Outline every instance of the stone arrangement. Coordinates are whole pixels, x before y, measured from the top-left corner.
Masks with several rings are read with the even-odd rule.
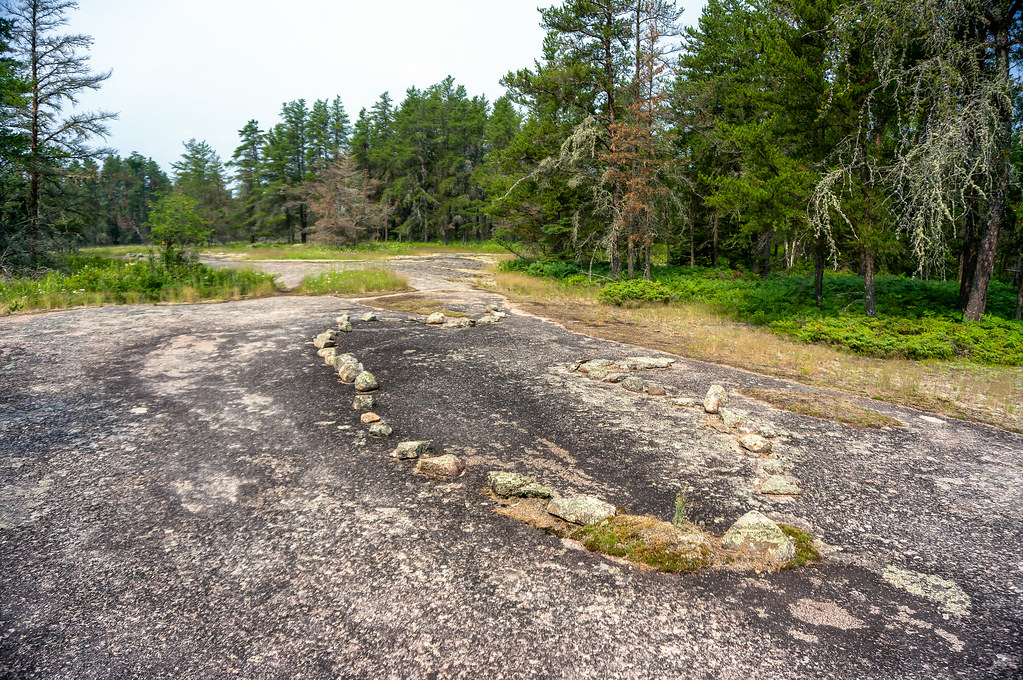
[[[666,396],[668,392],[667,388],[659,383],[645,380],[629,373],[637,371],[671,369],[676,362],[674,358],[658,357],[629,357],[620,360],[602,359],[585,359],[576,361],[568,365],[567,371],[585,376],[590,380],[606,383],[618,384],[627,391],[635,393],[644,393],[650,396]]]
[[[793,497],[802,495],[803,491],[800,481],[785,469],[783,462],[778,458],[772,439],[776,438],[776,433],[771,425],[760,425],[747,421],[743,415],[729,408],[730,403],[729,396],[724,387],[716,384],[711,385],[702,403],[695,398],[681,397],[672,400],[673,405],[684,408],[701,407],[707,414],[718,416],[719,420],[709,422],[707,426],[725,434],[734,434],[738,449],[749,457],[758,460],[763,479],[759,488],[760,492],[765,495],[782,497]]]
[[[648,525],[648,530],[659,535],[651,538],[662,544],[666,541],[679,545],[692,544],[695,553],[706,555],[717,555],[718,559],[706,563],[735,568],[773,568],[785,565],[796,555],[795,544],[773,520],[756,511],[745,514],[732,525],[721,539],[715,539],[694,527],[676,527],[669,522],[649,521],[656,519],[621,514],[615,506],[602,499],[590,495],[562,496],[527,476],[512,472],[493,470],[487,474],[487,487],[494,496],[507,501],[517,500],[537,504],[549,515],[571,525],[583,526],[596,524],[613,518],[626,524],[639,522]],[[429,442],[409,442],[410,447]]]

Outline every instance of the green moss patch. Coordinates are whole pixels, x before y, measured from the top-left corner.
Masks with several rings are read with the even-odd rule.
[[[668,573],[692,572],[710,565],[711,551],[708,541],[694,532],[682,532],[669,523],[647,516],[618,515],[580,528],[572,534],[572,538],[581,541],[588,550],[627,559],[633,562],[644,564]]]
[[[785,564],[785,568],[792,568],[801,567],[811,562],[818,562],[823,560],[822,556],[820,552],[815,546],[815,540],[812,534],[793,526],[787,524],[779,523],[778,525],[782,532],[792,540],[795,546],[796,552],[795,556]]]

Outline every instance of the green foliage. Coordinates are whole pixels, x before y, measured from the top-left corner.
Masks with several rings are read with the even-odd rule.
[[[327,272],[313,277],[307,277],[298,288],[298,293],[311,294],[338,294],[343,295],[408,290],[408,280],[404,277],[387,270],[375,268],[360,269]]]
[[[793,568],[805,566],[807,563],[820,561],[823,559],[821,554],[815,545],[815,539],[810,533],[787,524],[779,524],[779,529],[793,541],[796,551],[795,555],[789,562],[785,564],[785,568]]]
[[[149,216],[149,222],[151,238],[154,244],[159,244],[164,262],[168,266],[184,263],[187,259],[187,251],[190,247],[206,245],[211,233],[208,221],[201,212],[198,201],[178,193],[172,193],[162,198],[153,206]]]
[[[198,264],[169,266],[159,261],[129,261],[90,256],[72,256],[65,258],[61,271],[51,271],[40,277],[16,278],[0,282],[0,314],[27,309],[54,309],[75,306],[108,303],[116,304],[165,301],[188,301],[268,294],[275,292],[273,276],[248,270],[212,269]]]
[[[598,301],[619,306],[628,301],[655,302],[667,302],[672,295],[665,285],[657,281],[648,281],[641,279],[611,281],[598,295]]]

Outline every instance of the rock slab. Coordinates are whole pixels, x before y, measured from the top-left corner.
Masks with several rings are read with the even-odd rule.
[[[539,498],[548,499],[552,497],[552,490],[537,483],[531,478],[516,473],[496,471],[490,471],[488,475],[488,486],[495,494],[504,497]]]
[[[457,478],[465,471],[465,465],[461,460],[452,454],[448,454],[440,456],[420,459],[415,469],[416,473],[442,478]]]
[[[783,563],[795,557],[795,547],[792,541],[785,535],[777,524],[758,511],[750,511],[735,522],[726,533],[721,542],[722,546],[727,549],[745,552],[762,557],[771,563]]]
[[[552,499],[547,506],[548,513],[572,523],[584,525],[599,521],[616,515],[617,511],[614,506],[596,497],[583,495],[579,496]]]
[[[729,399],[727,393],[723,387],[719,385],[712,385],[709,389],[704,401],[704,408],[706,413],[713,414],[719,413],[720,409],[729,405]]]

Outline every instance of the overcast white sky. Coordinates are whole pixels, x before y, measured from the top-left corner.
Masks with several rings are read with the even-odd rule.
[[[95,70],[113,69],[113,75],[99,92],[82,97],[81,107],[119,112],[107,144],[125,155],[135,150],[158,161],[166,169],[181,155],[183,141],[193,137],[207,140],[227,161],[238,143],[237,132],[249,119],[258,119],[263,130],[277,121],[281,103],[303,97],[310,102],[340,95],[353,121],[360,108],[371,106],[385,90],[399,103],[410,86],[425,88],[450,74],[473,95],[484,94],[491,102],[504,92],[497,81],[510,70],[530,66],[540,55],[542,38],[537,7],[553,4],[553,0],[384,0],[356,2],[349,0],[144,0],[80,0],[80,9],[72,14],[68,30],[93,36],[92,61]],[[680,0],[684,24],[696,23],[705,0]]]

